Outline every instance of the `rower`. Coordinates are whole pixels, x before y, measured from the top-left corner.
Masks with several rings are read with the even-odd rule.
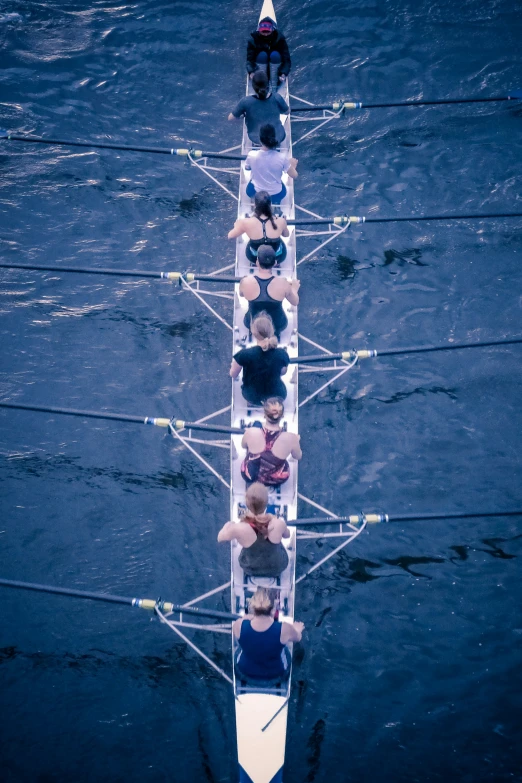
[[[280,114],[289,114],[289,108],[284,99],[279,95],[271,92],[267,75],[262,71],[256,71],[252,79],[252,84],[255,94],[247,96],[241,99],[233,111],[229,114],[228,119],[231,121],[245,117],[248,135],[253,144],[259,144],[259,133],[262,125],[269,123],[274,126],[278,144],[285,139],[285,131],[280,119]]]
[[[241,466],[241,474],[247,485],[258,481],[269,487],[278,487],[288,479],[290,474],[288,459],[290,455],[297,460],[301,460],[302,452],[300,445],[300,435],[282,430],[280,423],[284,415],[283,399],[276,397],[266,399],[263,408],[265,421],[264,425],[257,421],[245,431],[242,440],[242,447],[247,449],[247,454]]]
[[[284,623],[274,620],[274,600],[269,590],[259,587],[249,601],[249,614],[242,618],[238,618],[233,624],[233,635],[238,640],[239,650],[235,657],[236,669],[240,677],[258,681],[265,680],[285,679],[289,676],[291,659],[290,652],[286,646],[289,642],[297,642],[301,640],[304,627],[303,622]]]
[[[246,195],[252,199],[259,191],[265,191],[269,194],[272,205],[279,205],[287,193],[286,187],[282,180],[283,172],[293,179],[298,178],[297,167],[298,160],[277,149],[278,143],[275,126],[267,123],[260,128],[259,137],[261,144],[261,150],[252,150],[248,153],[244,166],[246,171],[251,171],[251,178],[246,187]]]
[[[274,328],[272,320],[266,312],[262,312],[251,321],[251,332],[258,345],[248,348],[243,348],[234,355],[230,370],[230,375],[234,380],[243,370],[243,381],[241,389],[244,398],[250,405],[261,406],[266,398],[276,396],[286,400],[287,390],[281,376],[286,374],[289,361],[288,351],[278,347],[278,341],[274,333]]]
[[[260,190],[255,194],[254,205],[254,215],[236,220],[234,227],[228,234],[228,239],[233,239],[245,234],[250,238],[245,251],[247,259],[251,264],[256,262],[258,250],[263,245],[272,246],[276,254],[276,263],[280,264],[285,260],[287,253],[286,245],[282,238],[290,236],[285,217],[276,217],[273,212],[271,200],[267,191]]]
[[[265,71],[269,76],[275,92],[279,84],[286,80],[291,68],[291,60],[288,46],[285,36],[277,30],[277,25],[276,21],[267,16],[260,20],[256,31],[251,32],[247,45],[247,60],[246,69],[251,79],[255,71],[260,69]]]
[[[297,306],[299,302],[298,292],[300,284],[298,279],[288,280],[282,277],[274,276],[272,270],[276,262],[276,255],[273,248],[268,245],[263,245],[259,248],[256,263],[256,274],[243,277],[239,286],[239,294],[247,299],[249,303],[248,310],[244,318],[244,325],[250,330],[251,321],[262,311],[267,313],[272,318],[275,336],[279,341],[281,333],[288,325],[288,320],[283,308],[283,302],[286,298],[291,305]]]
[[[268,491],[266,487],[257,481],[247,489],[245,497],[247,512],[237,523],[231,521],[226,523],[220,531],[217,538],[218,542],[237,540],[242,547],[238,562],[246,576],[276,578],[285,570],[289,563],[287,551],[282,543],[282,539],[291,537],[284,518],[265,513],[268,503]]]

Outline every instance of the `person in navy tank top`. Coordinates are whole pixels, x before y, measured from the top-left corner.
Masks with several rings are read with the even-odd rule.
[[[288,280],[283,277],[274,275],[272,271],[276,263],[276,253],[271,245],[263,245],[258,249],[255,274],[243,277],[239,286],[239,294],[248,300],[248,310],[244,318],[244,325],[250,330],[251,320],[264,311],[271,317],[274,327],[275,335],[278,339],[288,324],[288,320],[283,308],[283,303],[285,299],[293,306],[297,306],[299,302],[298,292],[300,283],[297,279]]]
[[[235,661],[238,674],[249,680],[273,680],[279,678],[283,679],[288,676],[290,669],[290,653],[286,645],[291,642],[301,641],[304,626],[303,622],[281,623],[273,619],[274,602],[270,591],[264,588],[258,588],[249,602],[249,614],[236,620],[233,625],[234,636],[238,641],[239,648]]]

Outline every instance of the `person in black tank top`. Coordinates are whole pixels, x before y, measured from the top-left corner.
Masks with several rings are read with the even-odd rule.
[[[281,333],[288,325],[288,320],[283,308],[283,302],[272,297],[268,291],[268,287],[274,278],[262,278],[256,275],[254,275],[260,289],[259,295],[254,299],[249,301],[249,307],[244,319],[244,325],[250,330],[252,320],[263,311],[271,318],[274,329],[275,336],[279,341]],[[258,252],[257,263],[261,269],[271,270],[275,264],[276,256],[273,248],[268,245],[262,245]]]
[[[266,230],[266,226],[269,221],[273,229],[277,231],[277,225],[274,219],[270,197],[266,191],[260,191],[256,193],[254,204],[254,215],[262,225],[263,237],[258,239],[250,239],[246,248],[246,257],[252,263],[256,262],[259,249],[263,245],[268,245],[272,247],[276,255],[276,263],[280,264],[285,260],[287,253],[286,245],[281,237],[272,238],[267,236]]]

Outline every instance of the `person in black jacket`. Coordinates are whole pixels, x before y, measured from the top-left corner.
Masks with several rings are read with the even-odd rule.
[[[265,70],[271,81],[274,89],[285,80],[291,70],[291,61],[287,41],[283,34],[278,31],[276,22],[269,17],[265,17],[259,23],[257,30],[251,33],[247,46],[247,71],[251,79],[257,70]]]

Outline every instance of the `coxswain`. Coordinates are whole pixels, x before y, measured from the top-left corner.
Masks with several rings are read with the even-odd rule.
[[[268,503],[268,491],[266,487],[257,481],[247,489],[245,497],[247,512],[238,522],[227,522],[220,531],[217,538],[218,542],[237,540],[242,547],[239,559],[239,564],[247,576],[276,578],[285,570],[288,564],[288,554],[281,540],[291,537],[284,518],[265,513]]]
[[[261,144],[261,150],[250,150],[245,161],[245,170],[251,171],[251,178],[246,187],[246,195],[252,198],[260,191],[268,192],[272,205],[279,205],[288,192],[281,176],[286,172],[288,176],[294,179],[298,177],[297,168],[298,159],[290,157],[287,153],[277,149],[278,143],[274,126],[269,123],[261,127],[259,137]]]
[[[285,131],[280,119],[280,114],[289,114],[289,107],[281,96],[271,92],[267,75],[262,71],[256,71],[252,80],[252,84],[255,94],[243,97],[227,118],[231,121],[244,117],[248,135],[253,144],[259,144],[259,135],[261,126],[268,123],[274,126],[277,140],[280,144],[285,138]]]
[[[268,680],[285,679],[289,676],[291,660],[290,652],[286,646],[289,642],[300,642],[305,625],[301,622],[281,622],[274,620],[273,614],[275,609],[274,600],[269,590],[259,587],[249,601],[249,614],[233,622],[233,634],[238,641],[239,649],[235,657],[236,672],[248,680]]]
[[[263,245],[259,248],[256,263],[256,273],[242,278],[239,287],[239,294],[247,299],[249,303],[248,310],[244,318],[244,325],[250,330],[251,321],[261,312],[266,312],[272,319],[275,335],[279,341],[281,333],[289,324],[283,308],[283,302],[286,298],[291,305],[297,306],[299,302],[298,290],[300,285],[299,280],[294,279],[290,281],[285,278],[273,275],[272,271],[276,261],[276,255],[273,248],[268,245]]]
[[[242,440],[242,447],[247,449],[247,454],[241,466],[241,475],[248,484],[258,481],[269,487],[278,487],[289,478],[290,472],[288,458],[290,456],[297,460],[301,459],[300,435],[285,431],[281,428],[280,423],[284,415],[284,407],[282,398],[273,397],[266,400],[263,407],[265,423],[256,422],[245,431]]]
[[[289,361],[288,351],[278,347],[278,341],[274,333],[274,328],[272,320],[266,312],[261,312],[251,321],[251,332],[258,345],[248,348],[243,348],[234,355],[230,370],[230,375],[234,380],[243,371],[242,385],[241,389],[243,397],[251,405],[260,406],[267,398],[276,396],[285,399],[287,395],[287,390],[281,376],[286,374]]]
[[[263,245],[270,245],[274,249],[276,256],[276,262],[280,264],[285,260],[287,253],[286,245],[282,238],[290,236],[285,217],[276,217],[273,212],[271,200],[268,192],[261,190],[256,193],[254,201],[254,212],[253,216],[236,220],[234,227],[228,234],[228,239],[233,239],[245,234],[250,238],[245,251],[247,259],[251,264],[256,262],[258,250]]]
[[[277,30],[277,22],[269,17],[264,17],[259,23],[256,31],[251,32],[247,45],[247,62],[246,66],[250,79],[256,71],[260,69],[267,71],[275,90],[278,85],[286,80],[291,68],[291,60],[288,46],[285,36]]]

